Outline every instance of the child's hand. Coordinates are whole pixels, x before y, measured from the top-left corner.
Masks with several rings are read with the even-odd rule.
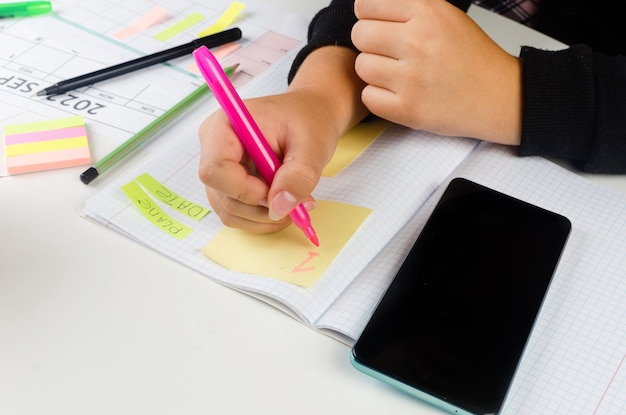
[[[201,152],[199,175],[206,188],[206,192],[213,209],[226,225],[256,233],[275,232],[290,224],[288,214],[302,201],[308,210],[314,208],[314,202],[310,195],[321,176],[322,170],[332,156],[336,139],[332,139],[333,131],[312,97],[296,93],[287,93],[246,101],[246,105],[269,143],[283,163],[277,172],[271,188],[256,174],[256,170],[223,112],[218,111],[205,120],[200,128]],[[270,211],[268,201],[272,201]]]
[[[519,144],[522,114],[521,69],[518,59],[508,54],[492,41],[465,13],[444,0],[355,0],[355,12],[359,20],[353,28],[352,41],[361,52],[356,61],[356,72],[368,85],[363,91],[362,100],[369,110],[381,117],[411,127],[445,135],[471,137],[509,144]]]
[[[223,112],[219,110],[205,120],[199,131],[201,150],[199,175],[206,188],[206,192],[213,209],[227,226],[234,227],[257,233],[276,232],[291,223],[288,215],[298,204],[303,203],[308,210],[314,207],[314,201],[311,195],[322,174],[323,169],[333,156],[339,137],[348,129],[363,118],[368,112],[359,100],[363,84],[354,71],[355,52],[346,48],[330,46],[315,50],[307,57],[287,91],[282,94],[247,100],[246,105],[265,137],[283,163],[277,171],[271,186],[267,186],[255,172],[255,168]]]

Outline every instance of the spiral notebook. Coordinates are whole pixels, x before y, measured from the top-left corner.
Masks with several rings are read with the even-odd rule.
[[[462,138],[441,137],[392,125],[346,167],[333,177],[323,177],[314,193],[316,199],[369,208],[371,212],[345,244],[316,283],[307,288],[272,278],[227,270],[210,259],[200,250],[224,228],[215,214],[208,214],[199,222],[181,215],[177,218],[192,229],[188,237],[180,240],[167,235],[143,217],[122,190],[123,186],[146,173],[184,198],[202,203],[207,198],[197,176],[199,149],[196,126],[217,104],[207,101],[166,132],[174,140],[145,163],[122,175],[85,203],[84,217],[137,241],[220,283],[265,300],[317,330],[350,344],[357,338],[447,184],[453,177],[463,177],[568,217],[574,226],[505,406],[504,413],[552,413],[611,414],[624,412],[626,397],[626,197],[599,186],[544,159],[517,157],[513,149]],[[245,98],[283,91],[291,55],[242,93]]]

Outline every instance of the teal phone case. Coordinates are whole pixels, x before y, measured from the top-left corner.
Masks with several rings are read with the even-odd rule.
[[[414,388],[394,378],[377,371],[363,364],[356,359],[353,352],[351,352],[350,359],[353,367],[365,374],[388,384],[433,406],[453,414],[466,415],[476,415],[420,390]]]

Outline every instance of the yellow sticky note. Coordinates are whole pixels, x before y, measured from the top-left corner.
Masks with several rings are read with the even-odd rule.
[[[148,196],[139,185],[136,181],[132,181],[122,187],[122,190],[131,201],[139,210],[143,216],[151,222],[155,226],[170,235],[180,240],[182,240],[192,232],[192,228],[186,226],[168,215],[159,207],[157,203]]]
[[[5,154],[9,157],[36,153],[47,153],[59,150],[64,150],[76,148],[86,147],[87,141],[85,135],[80,137],[76,137],[50,140],[44,140],[6,146]]]
[[[354,233],[371,213],[371,209],[337,202],[325,201],[317,201],[318,205],[310,214],[312,223],[315,228],[320,241],[320,247],[315,247],[294,224],[275,234],[253,234],[237,229],[225,228],[202,249],[203,253],[212,260],[230,270],[250,274],[265,276],[305,287],[311,287],[322,275]]]
[[[364,121],[359,124],[346,133],[339,139],[335,153],[332,159],[323,171],[323,176],[331,177],[336,175],[353,161],[390,125],[389,121],[376,118],[375,119]]]
[[[208,214],[210,210],[182,197],[158,181],[148,174],[145,173],[134,179],[163,203],[191,218],[198,221]]]
[[[202,37],[210,35],[225,30],[237,17],[241,11],[245,6],[243,3],[237,2],[235,1],[230,5],[214,24],[209,27],[197,35],[198,37]]]

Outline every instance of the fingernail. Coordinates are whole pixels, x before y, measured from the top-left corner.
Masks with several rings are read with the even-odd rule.
[[[303,203],[304,206],[307,211],[311,211],[317,207],[317,203],[313,201],[307,201]]]
[[[297,205],[297,199],[293,195],[286,191],[280,191],[273,199],[271,205],[269,209],[269,216],[271,220],[277,221],[283,218],[289,214]]]

